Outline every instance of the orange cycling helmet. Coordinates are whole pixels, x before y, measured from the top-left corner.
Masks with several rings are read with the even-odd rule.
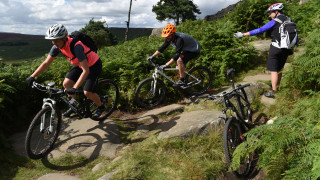
[[[176,28],[173,24],[170,24],[166,25],[163,29],[161,36],[166,38],[167,37],[175,33],[176,32]]]

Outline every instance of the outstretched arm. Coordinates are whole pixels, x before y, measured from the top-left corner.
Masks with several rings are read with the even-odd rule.
[[[49,55],[48,55],[45,61],[43,62],[42,63],[31,76],[32,77],[34,78],[42,73],[48,68],[55,58],[56,57],[53,57]]]
[[[154,57],[160,54],[161,53],[157,50],[152,56]]]

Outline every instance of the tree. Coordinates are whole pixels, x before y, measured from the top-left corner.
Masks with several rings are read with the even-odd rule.
[[[116,44],[117,42],[115,39],[115,38],[110,32],[107,27],[104,27],[105,21],[94,21],[93,17],[89,22],[84,28],[80,29],[80,31],[85,33],[91,37],[95,43],[98,49],[99,49],[104,46],[110,46]]]
[[[125,41],[127,41],[128,37],[129,28],[130,20],[131,10],[132,4],[132,0],[130,0],[130,5],[128,15],[128,21],[126,21],[127,27],[125,34]]]
[[[201,14],[200,10],[199,10],[197,5],[194,4],[192,0],[161,0],[157,3],[158,4],[153,6],[152,11],[153,12],[157,15],[155,18],[161,22],[166,20],[173,19],[176,25],[178,25],[182,22],[186,21],[188,19],[192,20],[196,20],[196,15],[194,14]]]

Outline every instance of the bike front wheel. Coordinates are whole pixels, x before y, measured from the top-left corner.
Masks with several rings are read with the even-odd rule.
[[[235,117],[229,117],[225,125],[223,133],[223,143],[225,155],[228,167],[230,167],[231,162],[233,153],[238,145],[242,143],[245,140],[243,136],[244,133],[242,128],[239,123]],[[246,178],[251,172],[253,161],[255,157],[255,156],[254,152],[247,157],[241,159],[240,167],[236,170],[232,169],[234,175],[235,175],[240,178]]]
[[[27,155],[32,159],[38,159],[42,158],[48,154],[51,150],[58,136],[60,130],[61,122],[61,114],[59,110],[57,109],[53,110],[50,106],[46,106],[46,107],[39,111],[34,118],[31,123],[27,132],[25,143],[25,147]]]
[[[117,84],[113,81],[108,79],[104,79],[106,80],[99,81],[96,93],[98,94],[103,105],[105,110],[104,111],[99,117],[92,117],[91,115],[91,119],[98,121],[102,121],[106,119],[107,117],[111,115],[114,110],[115,110],[119,100],[119,90]],[[95,103],[91,102],[90,107],[91,114],[94,114],[97,110],[98,107],[97,106]]]
[[[189,94],[194,95],[198,95],[202,94],[207,91],[210,87],[212,82],[212,74],[208,68],[200,66],[198,66],[193,68],[187,73],[186,78],[187,86],[189,87],[187,90]]]
[[[250,103],[249,102],[248,97],[244,89],[241,89],[242,96],[241,101],[240,101],[242,110],[241,112],[244,120],[248,120],[246,121],[251,124],[253,123],[252,115],[252,111],[250,107]]]
[[[140,107],[150,108],[154,107],[158,105],[165,99],[166,93],[166,88],[164,82],[160,79],[156,79],[156,81],[155,82],[154,78],[148,78],[144,80],[138,85],[138,86],[135,92],[135,99],[137,103]]]

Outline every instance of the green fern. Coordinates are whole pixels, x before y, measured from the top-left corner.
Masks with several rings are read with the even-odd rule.
[[[259,153],[259,167],[264,169],[268,173],[268,178],[275,179],[318,179],[320,176],[320,132],[319,134],[320,124],[318,121],[320,118],[320,93],[316,93],[311,98],[300,100],[295,104],[290,114],[278,119],[271,125],[263,125],[253,129],[247,133],[246,132],[247,141],[239,145],[233,155],[234,155],[232,166],[235,168],[239,167],[240,159],[255,151]]]

